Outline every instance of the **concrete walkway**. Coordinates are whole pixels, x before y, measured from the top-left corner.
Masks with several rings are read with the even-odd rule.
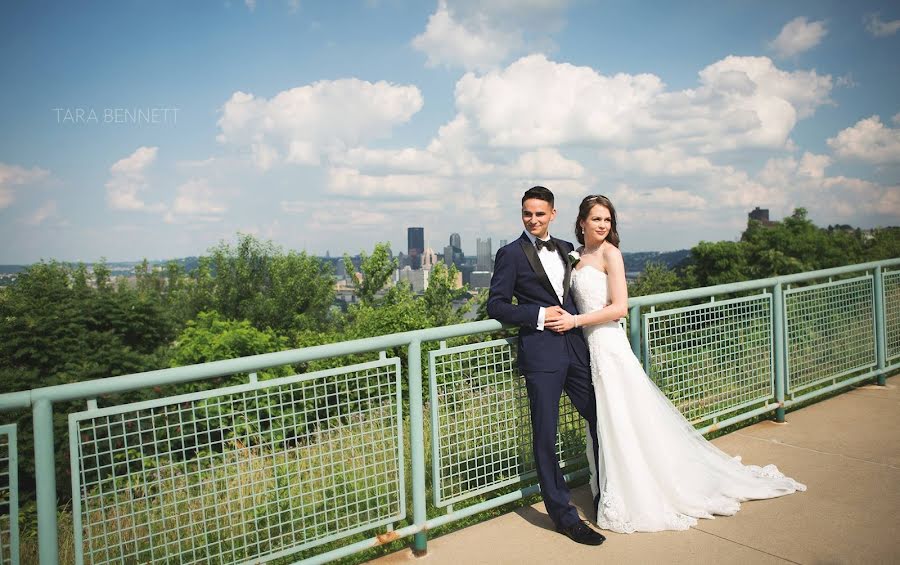
[[[888,387],[865,386],[787,415],[787,424],[763,422],[714,440],[715,445],[730,454],[741,454],[745,463],[760,464],[775,463],[785,473],[808,485],[808,491],[777,499],[746,502],[736,516],[702,521],[689,531],[623,535],[604,532],[608,539],[601,547],[583,547],[554,532],[541,503],[429,541],[427,556],[416,560],[408,549],[373,561],[381,565],[420,563],[429,565],[565,563],[647,563],[774,564],[779,563],[826,564],[900,564],[900,375],[888,380]],[[575,502],[583,511],[591,505],[589,490],[585,486],[575,491]]]

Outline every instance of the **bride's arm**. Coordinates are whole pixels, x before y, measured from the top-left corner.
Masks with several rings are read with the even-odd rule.
[[[599,324],[618,320],[626,315],[628,299],[623,257],[619,249],[611,245],[607,245],[604,251],[603,256],[606,267],[609,304],[602,309],[575,316],[576,327]]]

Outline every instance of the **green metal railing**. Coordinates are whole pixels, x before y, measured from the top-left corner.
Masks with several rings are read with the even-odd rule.
[[[531,426],[527,391],[515,364],[516,337],[448,348],[443,341],[439,349],[430,352],[429,362],[432,453],[433,502],[435,507],[446,507],[536,477],[531,447]],[[563,468],[578,467],[585,469],[583,421],[565,395],[561,401],[557,453]]]
[[[0,564],[13,563],[18,563],[19,559],[18,524],[18,485],[17,474],[18,470],[16,425],[5,425],[0,427],[0,511]]]
[[[415,552],[425,552],[428,530],[535,493],[527,397],[515,361],[515,338],[476,337],[508,329],[490,320],[0,395],[0,412],[30,408],[33,415],[40,562],[57,563],[56,465],[70,466],[76,562],[262,562],[291,557],[318,564],[411,535]],[[630,299],[628,332],[633,350],[656,383],[695,425],[705,432],[772,412],[782,421],[787,407],[873,377],[882,385],[886,375],[900,367],[900,259]],[[3,426],[0,433],[0,561],[18,563],[18,527],[15,426]],[[558,452],[571,477],[584,474],[584,427],[568,400],[562,399]],[[242,384],[101,407],[103,396],[202,381],[248,373]],[[259,370],[368,353],[373,360],[285,377],[258,379]],[[68,414],[69,460],[55,462],[53,430],[54,403],[84,401],[85,410]],[[431,471],[430,496],[425,481]]]
[[[900,270],[883,273],[883,281],[882,302],[884,310],[884,327],[882,331],[885,342],[885,355],[886,361],[891,362],[900,359]]]
[[[393,358],[331,370],[71,414],[69,430],[72,474],[73,510],[75,542],[85,555],[76,554],[76,563],[151,562],[174,560],[180,563],[239,562],[255,558],[272,558],[324,544],[350,534],[394,523],[405,515],[405,501],[399,359]],[[328,399],[328,415],[322,416],[321,405]],[[173,528],[184,535],[172,535]]]

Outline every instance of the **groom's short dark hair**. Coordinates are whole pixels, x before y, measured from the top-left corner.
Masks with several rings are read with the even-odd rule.
[[[548,188],[541,186],[534,186],[525,192],[522,198],[522,204],[529,199],[539,199],[548,202],[553,209],[554,205],[554,195]]]

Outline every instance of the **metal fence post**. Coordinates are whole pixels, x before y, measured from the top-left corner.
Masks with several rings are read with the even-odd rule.
[[[886,386],[885,368],[886,364],[886,337],[885,318],[884,295],[883,275],[881,266],[876,266],[874,273],[874,305],[875,327],[876,357],[878,374],[877,379],[878,386]]]
[[[628,326],[631,345],[634,355],[638,358],[639,362],[642,362],[643,358],[641,354],[641,329],[640,306],[631,306],[628,318]],[[645,371],[649,370],[649,367],[644,367]]]
[[[412,473],[413,519],[415,525],[421,527],[425,525],[427,519],[426,510],[425,465],[423,388],[421,366],[421,340],[415,339],[409,344],[408,355],[409,388],[410,408],[410,430]],[[413,553],[417,556],[423,556],[427,551],[427,534],[423,531],[414,534]]]
[[[37,509],[39,552],[40,565],[58,565],[58,550],[56,478],[52,408],[51,402],[46,399],[37,399],[33,405],[33,420]]]
[[[773,322],[774,364],[774,377],[775,399],[778,404],[776,411],[776,421],[780,423],[785,422],[785,411],[784,407],[785,395],[785,363],[786,359],[785,326],[785,310],[782,283],[778,281],[773,288]]]

